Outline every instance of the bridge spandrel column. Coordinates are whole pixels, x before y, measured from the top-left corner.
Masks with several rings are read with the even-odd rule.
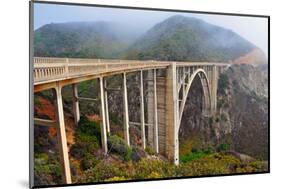
[[[53,92],[54,99],[55,103],[54,102],[56,109],[56,120],[58,125],[57,130],[58,147],[60,156],[60,159],[62,167],[62,171],[63,181],[67,184],[72,184],[70,166],[69,159],[67,143],[66,133],[64,120],[63,103],[62,99],[61,86],[60,87],[58,83],[57,86]]]
[[[106,121],[105,104],[104,95],[103,78],[101,77],[99,78],[100,90],[100,97],[101,101],[100,108],[100,113],[102,118],[101,127],[101,134],[102,148],[105,154],[107,153],[108,149],[107,144],[107,140],[106,125]]]
[[[124,122],[123,120],[124,124],[124,137],[127,144],[128,145],[130,145],[129,128],[129,118],[128,107],[127,90],[126,77],[126,73],[123,73],[123,116]]]
[[[141,128],[141,134],[142,144],[142,148],[144,149],[146,148],[146,144],[145,129],[145,125],[144,108],[144,100],[143,83],[143,72],[141,69],[140,74],[140,112]]]
[[[178,104],[177,85],[176,70],[176,66],[175,64],[171,64],[167,69],[166,84],[166,155],[168,159],[176,164],[180,163],[179,162],[178,151],[178,131],[177,133],[178,127]]]
[[[78,89],[77,84],[72,84],[73,101],[73,110],[74,120],[77,127],[78,125],[78,123],[80,119],[79,101],[78,98]]]
[[[155,68],[153,71],[153,88],[154,100],[153,98],[154,104],[154,148],[156,153],[159,153],[158,135],[158,115],[157,98],[157,71]]]
[[[110,134],[110,127],[109,116],[108,101],[108,96],[106,88],[107,88],[107,82],[105,78],[104,80],[104,96],[105,108],[106,124],[108,134]]]
[[[160,154],[165,156],[166,154],[165,147],[166,149],[166,98],[166,70],[164,69],[159,69],[158,71],[157,82],[157,86],[156,84],[157,90],[157,100],[158,128],[158,140],[159,152]]]
[[[154,148],[154,82],[153,84],[154,79],[153,74],[153,70],[148,70],[147,73],[147,121],[148,125],[147,134],[147,145],[153,148]]]

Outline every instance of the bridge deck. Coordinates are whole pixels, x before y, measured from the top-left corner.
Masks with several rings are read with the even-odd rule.
[[[47,86],[51,87],[51,85],[57,81],[63,81],[67,84],[84,81],[85,80],[97,78],[97,77],[113,75],[126,72],[133,72],[142,70],[153,69],[158,69],[165,68],[171,64],[176,63],[177,67],[190,66],[205,66],[210,65],[225,66],[225,63],[196,62],[182,62],[160,61],[147,60],[143,61],[135,60],[127,60],[105,59],[89,59],[67,58],[59,58],[39,57],[35,57],[33,67],[33,80],[35,89],[38,91],[41,85]]]

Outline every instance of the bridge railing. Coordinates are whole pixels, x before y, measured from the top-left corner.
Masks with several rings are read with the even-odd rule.
[[[112,72],[120,70],[128,70],[136,68],[143,68],[156,66],[157,67],[162,66],[166,66],[170,63],[166,62],[147,61],[127,60],[101,59],[89,59],[67,58],[56,58],[34,57],[34,71],[33,69],[34,76],[34,84],[40,83],[46,81],[52,81],[56,80],[63,79],[78,77],[82,75],[95,74],[101,73]]]
[[[105,59],[90,59],[68,58],[62,58],[40,57],[34,57],[34,71],[33,69],[34,77],[34,86],[41,83],[52,82],[57,80],[61,80],[71,78],[79,77],[85,75],[91,75],[110,72],[113,73],[117,71],[128,71],[136,69],[154,68],[159,68],[168,66],[172,63],[176,63],[177,67],[200,66],[213,66],[215,65],[220,66],[224,66],[229,64],[221,63],[195,62],[179,62],[159,61],[147,60],[143,61],[135,60],[127,60]]]

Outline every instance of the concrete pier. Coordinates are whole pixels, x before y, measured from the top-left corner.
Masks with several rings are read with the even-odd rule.
[[[68,184],[69,184],[72,182],[71,177],[70,167],[68,151],[67,143],[65,126],[64,119],[63,103],[62,98],[61,87],[58,82],[57,85],[57,87],[53,91],[55,103],[54,102],[56,109],[56,121],[58,125],[57,128],[57,135],[59,152],[61,165],[62,167],[62,171],[63,181]]]
[[[141,128],[141,134],[142,144],[142,148],[144,149],[146,148],[146,144],[145,129],[145,124],[144,107],[144,99],[143,82],[143,72],[141,69],[140,74],[140,112]]]
[[[127,90],[126,77],[126,73],[123,73],[123,116],[124,132],[124,138],[127,144],[128,145],[130,146],[129,128],[129,118],[128,107]]]
[[[154,107],[154,125],[153,123],[154,129],[154,149],[156,153],[159,153],[158,135],[158,116],[157,99],[157,79],[156,81],[157,75],[157,71],[155,68],[153,71],[153,95],[154,99],[153,97]]]
[[[100,97],[101,101],[100,106],[100,114],[102,115],[100,115],[102,119],[101,126],[101,133],[102,147],[104,154],[106,154],[108,150],[107,143],[106,120],[105,103],[104,97],[104,93],[103,78],[101,77],[97,80],[99,80],[100,88]]]
[[[176,164],[180,163],[179,162],[178,155],[178,132],[177,134],[178,126],[178,98],[177,87],[176,68],[176,64],[172,64],[167,68],[166,85],[166,157],[170,160]]]
[[[146,110],[147,116],[147,121],[148,125],[147,132],[147,145],[152,148],[154,149],[154,121],[155,123],[154,116],[155,115],[154,108],[154,83],[153,70],[148,70],[147,73],[147,79],[146,77],[147,85],[147,97],[146,95],[147,101],[147,112]]]
[[[77,127],[78,125],[78,123],[80,119],[79,103],[78,96],[78,91],[77,84],[72,84],[73,100],[73,110],[74,120]]]
[[[107,89],[107,82],[105,78],[104,79],[104,95],[105,109],[106,123],[107,133],[110,134],[110,129],[109,114],[108,101],[108,97],[107,92],[108,94]]]

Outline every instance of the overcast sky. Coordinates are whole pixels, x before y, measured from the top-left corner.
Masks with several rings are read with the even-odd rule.
[[[169,12],[145,10],[120,9],[114,8],[89,7],[85,6],[59,5],[35,3],[34,10],[34,29],[37,29],[45,24],[78,21],[107,21],[123,23],[141,32],[147,30],[157,23],[158,23],[173,15],[182,15],[190,17],[195,17],[203,20],[209,23],[217,25],[231,30],[237,33],[263,50],[267,57],[268,41],[268,23],[266,18],[254,17],[230,16],[206,14],[190,13]]]

